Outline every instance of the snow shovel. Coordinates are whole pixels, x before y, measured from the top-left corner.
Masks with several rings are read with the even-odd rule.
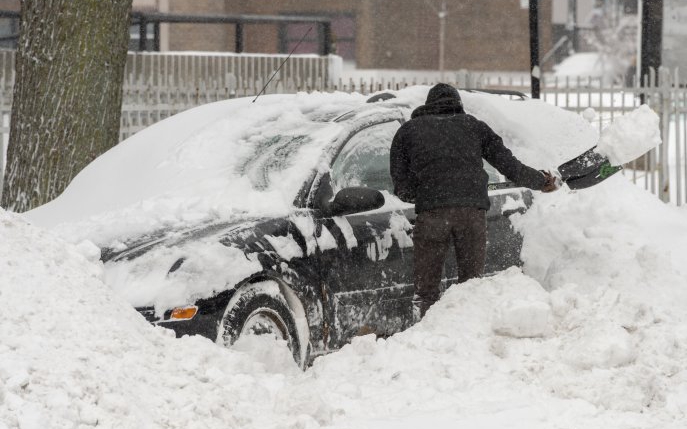
[[[601,182],[621,170],[623,166],[612,166],[608,158],[594,151],[595,146],[578,156],[562,164],[557,168],[560,180],[568,185],[571,190],[588,188]],[[489,190],[495,190],[519,187],[514,182],[504,182],[489,185]]]

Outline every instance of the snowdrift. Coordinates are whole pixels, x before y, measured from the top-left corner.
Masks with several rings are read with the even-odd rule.
[[[164,329],[152,327],[101,282],[101,271],[90,246],[74,247],[10,214],[0,212],[0,261],[0,297],[4,310],[0,330],[0,428],[91,427],[141,428],[200,427],[282,428],[355,427],[362,428],[449,427],[453,426],[531,428],[572,427],[599,428],[683,428],[687,409],[687,279],[687,245],[679,239],[687,228],[686,211],[665,205],[618,176],[583,192],[565,192],[537,197],[534,206],[515,223],[525,236],[525,274],[514,268],[496,276],[451,287],[423,321],[407,331],[385,340],[365,335],[336,353],[318,358],[306,373],[297,371],[285,347],[248,340],[226,350],[203,338],[172,339]]]

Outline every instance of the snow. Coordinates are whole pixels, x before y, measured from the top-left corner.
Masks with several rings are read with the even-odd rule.
[[[537,169],[550,170],[586,151],[596,143],[598,135],[592,126],[575,113],[556,108],[540,100],[512,101],[497,95],[461,93],[466,111],[487,123],[497,134],[503,138],[504,142],[522,162]]]
[[[171,247],[161,246],[151,250],[137,258],[108,264],[105,271],[104,280],[113,290],[126,299],[135,307],[154,306],[160,315],[167,309],[192,303],[201,298],[207,298],[226,289],[228,285],[235,285],[251,275],[263,270],[255,254],[246,254],[238,248],[221,244],[216,236],[201,240],[182,244]],[[170,273],[170,269],[178,260],[183,260],[178,269]],[[233,267],[228,271],[227,266]]]
[[[336,249],[337,245],[336,241],[334,237],[326,226],[322,225],[322,229],[320,234],[317,238],[317,245],[321,251]]]
[[[147,324],[125,301],[103,284],[102,266],[95,261],[92,243],[82,242],[77,248],[13,215],[0,211],[0,259],[3,265],[0,275],[3,316],[0,323],[0,427],[12,428],[94,426],[104,427],[381,428],[430,427],[537,428],[566,427],[605,428],[682,428],[687,412],[687,272],[687,244],[677,232],[687,229],[685,209],[665,205],[619,176],[613,176],[598,186],[582,191],[536,195],[534,206],[524,215],[514,215],[516,227],[525,235],[523,272],[514,267],[498,275],[452,286],[419,324],[390,338],[358,337],[338,352],[318,358],[306,372],[297,371],[285,346],[247,337],[228,350],[200,337],[172,338],[167,330]]]
[[[306,247],[307,255],[312,255],[315,251],[317,247],[318,243],[315,233],[315,224],[314,220],[312,216],[306,215],[299,215],[297,214],[290,217],[291,222],[297,227],[306,241]]]
[[[102,283],[102,268],[83,257],[76,248],[57,239],[51,234],[28,225],[16,216],[0,211],[0,254],[3,266],[0,275],[3,316],[0,325],[0,427],[23,429],[89,427],[122,428],[223,427],[274,427],[274,420],[263,401],[283,388],[286,376],[300,375],[286,347],[273,347],[269,356],[260,357],[225,349],[201,337],[174,338],[168,330],[150,325],[128,304]]]
[[[511,268],[494,276],[452,286],[419,324],[390,338],[357,337],[340,351],[317,358],[305,373],[297,369],[285,344],[246,336],[229,349],[201,337],[174,338],[168,330],[148,324],[132,307],[132,303],[154,302],[159,308],[174,304],[158,300],[155,290],[162,277],[172,278],[170,299],[177,300],[210,292],[202,282],[231,283],[260,267],[237,249],[219,245],[216,237],[177,247],[156,249],[126,265],[103,266],[99,261],[99,240],[116,242],[115,232],[145,230],[151,226],[187,224],[207,219],[207,210],[217,218],[240,220],[259,210],[292,216],[302,232],[312,232],[311,219],[292,212],[287,187],[301,179],[299,163],[236,183],[231,156],[250,156],[249,145],[228,143],[219,136],[241,135],[252,126],[269,134],[256,110],[235,112],[232,103],[189,112],[177,126],[171,121],[167,144],[149,136],[112,153],[130,168],[120,171],[102,160],[103,172],[94,167],[54,204],[29,214],[30,221],[53,226],[67,219],[78,221],[49,231],[27,224],[24,217],[0,211],[0,301],[3,305],[0,335],[0,429],[97,427],[114,428],[317,428],[506,427],[515,428],[684,428],[687,412],[687,244],[681,231],[687,230],[687,211],[664,204],[617,174],[589,190],[536,194],[533,206],[524,214],[511,215],[515,228],[523,234],[522,269]],[[596,134],[580,115],[555,110],[537,102],[507,102],[498,97],[464,93],[465,107],[498,130],[518,157],[538,168],[549,168],[593,146]],[[299,110],[280,114],[284,125],[298,123],[316,107],[360,102],[361,97],[315,95],[299,99]],[[369,253],[374,259],[382,257],[390,240],[408,244],[407,225],[399,215]],[[269,237],[286,259],[302,255],[302,248],[290,237]],[[349,248],[359,245],[345,216],[333,219],[342,230]],[[318,138],[296,150],[306,163],[315,162]],[[648,112],[639,112],[635,132],[651,134],[654,128]],[[324,228],[313,246],[331,247],[332,234]],[[421,103],[427,88],[412,88],[402,95]],[[166,270],[184,254],[198,254],[169,275]],[[281,98],[259,109],[267,115],[283,109]],[[246,129],[230,129],[225,116],[238,115]],[[137,167],[160,167],[160,177]],[[86,197],[94,199],[88,211],[80,202]],[[508,200],[508,208],[517,209],[522,201]],[[194,150],[210,148],[213,158]],[[211,170],[216,180],[197,174]],[[179,193],[167,194],[170,183]]]
[[[661,133],[659,127],[659,117],[648,105],[641,105],[640,107],[616,119],[608,126],[602,130],[596,151],[603,155],[607,156],[612,165],[620,165],[631,162],[661,143]]]
[[[618,75],[622,75],[624,70],[620,69],[614,63],[613,59],[606,55],[595,52],[579,52],[571,55],[565,58],[561,63],[554,66],[554,76],[560,79],[569,78],[572,82],[575,79],[582,78],[584,83],[589,78],[601,78],[610,81]]]
[[[89,240],[101,247],[119,247],[130,239],[153,231],[186,228],[192,225],[214,221],[232,222],[258,216],[288,216],[294,211],[293,202],[298,191],[314,169],[322,169],[323,148],[346,129],[343,123],[326,122],[345,112],[365,106],[366,97],[359,94],[333,93],[300,94],[291,95],[268,95],[255,103],[249,98],[212,103],[183,112],[147,128],[111,149],[84,169],[58,198],[25,214],[33,224],[57,230],[74,242]],[[473,114],[490,125],[521,160],[539,169],[550,169],[592,147],[597,138],[594,129],[577,115],[536,100],[512,101],[496,95],[463,92],[461,94],[467,112]],[[397,102],[407,104],[406,115],[425,100],[429,86],[417,86],[394,92]]]
[[[594,77],[600,77],[604,75],[604,69],[601,67],[603,63],[600,54],[596,52],[584,52],[574,54],[567,57],[559,64],[554,66],[555,74],[560,77],[570,76],[572,77],[576,77],[580,76],[585,78],[589,76]]]
[[[351,226],[347,219],[344,217],[339,216],[333,218],[334,221],[343,234],[345,239],[347,248],[350,249],[357,247],[358,243]]]
[[[515,211],[520,209],[525,211],[527,208],[525,201],[520,198],[512,196],[513,195],[508,195],[505,200],[501,207],[501,214],[505,213],[509,211]]]
[[[406,217],[406,216],[395,211],[390,218],[390,234],[397,242],[398,248],[404,248],[413,247],[412,238],[409,233],[411,232],[412,226]]]
[[[263,216],[288,214],[298,190],[322,156],[322,148],[343,128],[340,124],[318,122],[311,119],[350,110],[364,103],[365,98],[359,94],[331,94],[269,95],[252,104],[250,98],[223,101],[188,110],[147,128],[109,150],[81,171],[57,199],[25,214],[33,223],[50,228],[67,223],[64,234],[93,241],[100,246],[110,245],[113,241],[158,229],[181,226],[216,219],[230,220],[258,213]]]
[[[551,310],[550,306],[546,300],[535,300],[515,299],[515,300],[502,303],[498,308],[492,319],[492,328],[494,332],[498,334],[517,338],[536,337],[543,337],[548,333],[550,328]]]
[[[265,238],[273,247],[282,259],[289,261],[294,258],[300,258],[304,256],[302,249],[300,247],[291,234],[286,235],[288,236],[265,236]]]

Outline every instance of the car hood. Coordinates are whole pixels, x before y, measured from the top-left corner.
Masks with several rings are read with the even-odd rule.
[[[273,220],[257,218],[245,218],[228,222],[207,222],[183,229],[160,230],[121,244],[117,247],[102,249],[105,282],[135,307],[155,307],[157,313],[176,306],[190,304],[201,298],[207,298],[218,292],[232,288],[238,283],[263,269],[258,259],[258,253],[247,250],[241,238],[251,234],[255,226]]]

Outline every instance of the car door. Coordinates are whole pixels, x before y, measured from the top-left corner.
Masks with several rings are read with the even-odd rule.
[[[331,233],[337,243],[338,252],[330,252],[330,256],[322,254],[324,283],[330,315],[330,347],[338,348],[356,335],[371,333],[381,336],[387,336],[406,328],[411,320],[410,299],[412,295],[412,240],[410,235],[412,227],[404,215],[397,199],[391,194],[392,184],[389,172],[389,150],[394,134],[401,124],[397,119],[372,124],[359,130],[349,138],[332,164],[331,172],[322,180],[329,180],[334,193],[346,187],[365,186],[381,191],[385,195],[386,205],[380,209],[347,215],[319,219],[321,227]]]
[[[487,234],[487,254],[485,268],[485,274],[492,274],[512,266],[518,266],[523,265],[520,256],[523,240],[522,236],[514,229],[511,220],[511,216],[524,213],[531,206],[533,198],[530,190],[522,187],[514,188],[511,183],[505,183],[505,177],[501,175],[490,165],[485,160],[485,170],[490,174],[489,189],[490,208],[487,214],[488,227]]]

